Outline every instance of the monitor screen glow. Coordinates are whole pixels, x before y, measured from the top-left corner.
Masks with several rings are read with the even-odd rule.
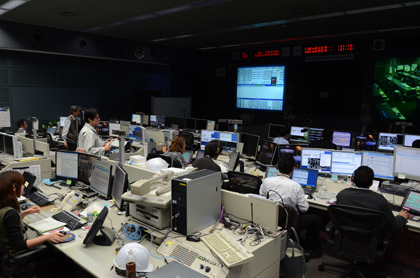
[[[292,126],[290,132],[290,141],[299,142],[308,142],[308,135],[309,129],[305,127],[302,127]]]
[[[374,177],[379,178],[393,180],[393,168],[394,156],[391,154],[382,153],[378,152],[367,151],[363,151],[362,156],[362,164],[371,168],[374,172]]]
[[[394,150],[394,177],[397,177],[401,179],[410,179],[420,181],[420,149],[416,148],[413,148],[397,146]]]
[[[201,130],[201,148],[204,149],[206,144],[211,141],[214,140],[219,140],[219,132],[215,131],[203,130]]]
[[[362,153],[360,152],[352,152],[336,151],[332,151],[331,162],[331,174],[346,175],[352,175],[355,170],[359,167],[361,166],[362,158]]]
[[[331,171],[331,150],[317,149],[303,148],[302,151],[301,168],[304,168],[316,170],[321,173],[330,173]]]
[[[351,146],[352,138],[352,134],[351,132],[347,132],[335,131],[334,130],[333,135],[332,143],[338,146],[345,148],[350,148]]]
[[[404,143],[403,145],[408,147],[412,147],[412,143],[416,140],[420,140],[420,135],[413,135],[405,134],[404,137]]]
[[[379,141],[378,150],[389,151],[393,151],[396,145],[397,146],[402,146],[403,142],[404,136],[403,134],[389,133],[379,133],[379,136],[378,143]]]

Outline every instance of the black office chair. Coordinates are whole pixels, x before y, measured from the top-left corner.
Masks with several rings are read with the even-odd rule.
[[[174,156],[167,156],[160,154],[154,153],[150,153],[146,158],[146,160],[149,160],[155,158],[161,158],[167,162],[169,164],[168,167],[183,168],[182,162],[179,160]]]
[[[232,191],[233,191],[246,194],[247,193],[259,194],[260,187],[262,183],[262,180],[256,176],[245,173],[230,171],[226,174],[228,175],[228,179],[230,183]]]
[[[185,150],[189,150],[194,152],[193,153],[198,150],[197,146],[194,143],[194,137],[193,133],[184,131],[180,131],[179,134],[179,136],[183,137],[185,140]]]
[[[0,277],[5,278],[14,277],[12,278],[25,277],[49,277],[51,267],[53,260],[51,259],[45,259],[48,254],[47,246],[42,244],[27,250],[23,252],[16,255],[13,259],[15,263],[13,264],[10,263],[10,256],[9,252],[4,243],[0,239],[0,250],[1,260]]]
[[[50,133],[46,133],[47,142],[49,145],[49,150],[52,151],[57,151],[58,149],[62,149],[64,148],[64,144],[57,144],[53,141],[52,136]]]
[[[372,273],[381,275],[380,272],[361,268],[358,263],[365,263],[372,264],[384,257],[386,248],[392,241],[394,235],[390,235],[383,240],[380,239],[380,235],[387,221],[386,216],[383,212],[370,209],[341,205],[330,205],[328,208],[328,213],[333,223],[328,225],[326,229],[329,234],[329,242],[333,247],[334,252],[340,257],[351,262],[350,264],[322,262],[318,267],[319,271],[325,271],[325,267],[328,266],[344,269],[347,271],[340,277],[346,277],[352,274],[361,277],[365,277],[362,273]]]

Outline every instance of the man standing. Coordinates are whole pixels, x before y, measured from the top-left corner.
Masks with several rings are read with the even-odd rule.
[[[25,134],[26,132],[26,128],[27,130],[28,126],[25,120],[24,119],[20,119],[19,121],[18,119],[17,125],[19,129],[18,130],[16,133],[20,133]]]
[[[64,146],[70,151],[75,151],[77,147],[77,142],[78,134],[77,123],[76,119],[79,115],[81,107],[74,105],[70,107],[70,114],[65,121],[62,133],[62,138],[64,141]]]
[[[100,139],[97,132],[95,128],[100,122],[100,118],[98,113],[95,108],[90,108],[85,111],[85,118],[86,122],[79,135],[78,147],[84,149],[86,153],[100,156],[105,154],[105,152],[111,150],[111,142],[109,142],[103,146],[101,146]]]

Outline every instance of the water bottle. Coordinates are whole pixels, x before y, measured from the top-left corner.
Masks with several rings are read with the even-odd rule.
[[[87,210],[87,222],[92,223],[93,221],[93,212],[94,214],[92,202],[89,199]]]
[[[133,253],[133,251],[132,249],[128,249],[128,253],[126,261],[126,278],[135,278],[136,276],[136,259]]]

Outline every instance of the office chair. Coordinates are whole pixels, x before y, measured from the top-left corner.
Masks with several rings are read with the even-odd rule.
[[[15,263],[13,266],[10,262],[10,255],[8,250],[6,246],[2,240],[0,240],[0,252],[1,258],[0,277],[5,278],[14,277],[45,277],[43,276],[38,276],[40,272],[48,277],[53,259],[45,259],[48,253],[47,246],[42,244],[27,250],[23,252],[16,255],[13,259]]]
[[[344,269],[347,271],[340,277],[346,277],[352,274],[361,277],[365,277],[362,273],[381,275],[380,272],[365,269],[360,267],[358,263],[365,263],[372,264],[384,257],[386,248],[392,241],[394,235],[390,235],[383,240],[380,239],[381,232],[387,221],[386,216],[383,212],[370,209],[356,207],[343,205],[330,205],[328,208],[328,213],[332,221],[326,228],[329,235],[328,238],[330,244],[332,244],[334,252],[341,258],[351,261],[351,264],[322,262],[318,267],[319,271],[325,271],[325,267],[328,266]]]
[[[161,158],[166,161],[169,165],[168,164],[168,168],[170,167],[179,168],[183,168],[182,162],[172,156],[167,156],[160,154],[154,153],[150,153],[146,158],[146,160],[149,160],[155,158]]]
[[[194,152],[193,153],[198,150],[197,146],[194,145],[194,137],[193,133],[184,131],[180,131],[179,134],[179,136],[183,137],[185,140],[185,150],[189,150]]]
[[[248,193],[259,194],[260,187],[262,183],[262,180],[256,176],[245,173],[230,171],[228,171],[227,176],[228,174],[228,179],[233,190],[232,191],[245,194]]]
[[[52,151],[57,151],[58,149],[62,149],[64,148],[64,144],[57,144],[53,141],[52,136],[50,133],[46,133],[47,142],[49,145],[49,150]]]

